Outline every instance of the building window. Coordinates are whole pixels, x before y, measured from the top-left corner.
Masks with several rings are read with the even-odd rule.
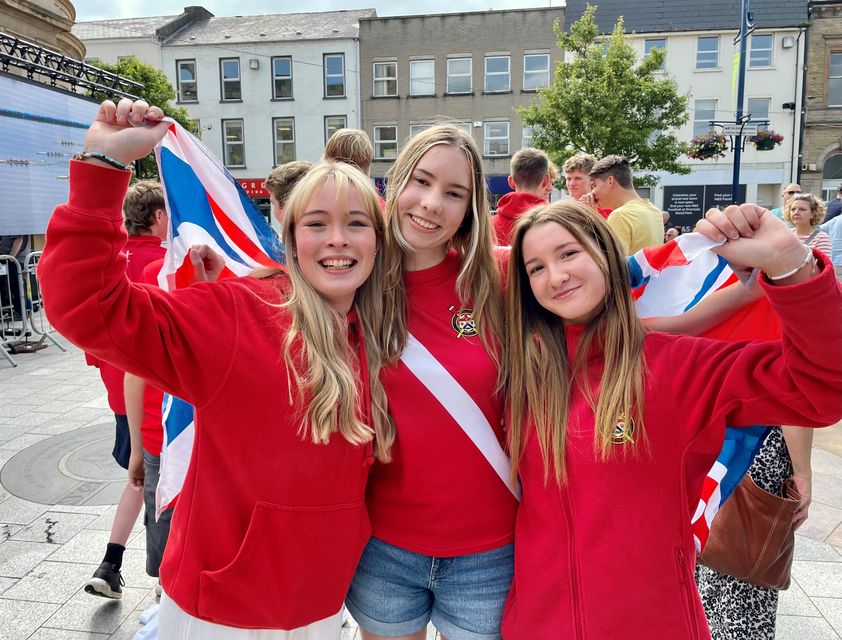
[[[347,118],[343,114],[338,116],[325,116],[325,144],[335,132],[339,130],[347,127]]]
[[[273,118],[273,133],[275,153],[274,160],[275,165],[281,165],[295,160],[295,141],[294,118]]]
[[[523,125],[522,130],[522,148],[533,147],[534,126]]]
[[[345,97],[345,75],[344,54],[326,54],[323,56],[324,78],[324,87],[325,97]]]
[[[230,120],[222,120],[223,147],[224,163],[226,167],[233,168],[241,168],[245,167],[244,126],[242,119],[234,119]]]
[[[409,128],[409,137],[412,138],[419,133],[431,127],[433,125],[429,123],[410,123]]]
[[[273,99],[289,99],[293,97],[292,78],[292,58],[287,56],[272,58],[273,88]]]
[[[541,88],[549,86],[550,80],[549,66],[550,64],[550,58],[549,54],[528,54],[524,56],[523,81],[523,91],[535,91]]]
[[[452,58],[447,60],[447,85],[446,89],[447,93],[452,94],[468,93],[472,92],[472,58]]]
[[[666,52],[666,38],[651,38],[645,40],[644,47],[644,55],[648,55],[653,49],[661,49]],[[659,69],[664,70],[665,68],[665,63],[666,57],[664,60],[659,68]]]
[[[509,146],[509,122],[486,122],[484,126],[484,156],[506,156],[510,155]]]
[[[374,158],[380,160],[394,160],[397,156],[397,151],[398,147],[397,140],[397,125],[374,125]]]
[[[434,60],[414,60],[410,62],[410,95],[416,96],[435,95],[435,83]]]
[[[772,34],[752,34],[750,41],[749,67],[767,67],[772,66],[772,51],[774,39]]]
[[[220,59],[221,97],[222,101],[238,101],[242,100],[240,68],[240,62],[238,58]]]
[[[828,106],[842,106],[842,52],[832,52],[829,57],[828,71]]]
[[[198,102],[197,90],[196,63],[194,59],[189,60],[176,60],[177,72],[177,84],[178,102]]]
[[[457,128],[472,136],[473,138],[473,125],[471,121],[458,121],[453,124]]]
[[[695,105],[693,125],[693,133],[694,137],[708,132],[712,129],[710,121],[715,119],[717,100],[713,99],[695,100]]]
[[[771,100],[770,98],[748,98],[746,105],[746,113],[750,115],[752,120],[768,120]]]
[[[378,97],[397,96],[398,92],[397,73],[397,62],[392,61],[388,62],[375,62],[373,65],[374,87],[374,96]]]
[[[716,69],[719,65],[718,57],[719,47],[719,36],[703,36],[697,38],[696,65],[696,69]]]
[[[506,92],[510,91],[510,56],[489,56],[485,58],[485,92]]]

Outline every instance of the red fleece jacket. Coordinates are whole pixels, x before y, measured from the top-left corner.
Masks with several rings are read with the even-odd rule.
[[[569,640],[699,640],[711,637],[694,581],[695,552],[689,525],[705,477],[722,447],[725,425],[782,424],[825,426],[842,418],[842,292],[826,259],[817,253],[824,271],[808,282],[790,286],[763,286],[782,324],[781,341],[734,343],[656,333],[648,334],[644,343],[645,371],[644,414],[649,452],[624,456],[626,445],[615,445],[612,458],[600,462],[594,456],[594,413],[580,391],[572,393],[566,462],[569,481],[561,488],[551,479],[545,486],[542,460],[535,432],[530,433],[520,471],[523,489],[515,533],[515,575],[503,620],[502,633],[504,640],[564,639]],[[597,388],[603,371],[601,352],[593,351],[587,364],[592,388]],[[572,354],[581,331],[569,331],[568,350]],[[805,327],[804,318],[822,317],[822,322]]]
[[[512,230],[517,218],[533,206],[547,204],[546,200],[530,193],[524,192],[511,192],[500,198],[496,216],[492,217],[498,245],[510,245]]]
[[[131,283],[127,278],[120,207],[130,173],[74,161],[70,164],[70,200],[53,213],[39,270],[46,312],[54,326],[72,342],[196,406],[195,439],[189,468],[176,509],[160,574],[165,592],[188,614],[214,623],[243,628],[293,629],[338,613],[370,531],[363,495],[372,457],[371,445],[354,446],[335,433],[327,445],[301,439],[290,374],[281,353],[290,322],[289,313],[277,305],[284,300],[285,279],[236,278],[212,284],[202,283],[169,293],[148,285]],[[355,313],[348,314],[350,345],[357,350],[363,416],[369,413],[367,367]]]

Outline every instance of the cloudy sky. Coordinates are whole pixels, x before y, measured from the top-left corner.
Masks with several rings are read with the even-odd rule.
[[[217,16],[253,15],[302,11],[301,0],[125,0],[118,2],[111,0],[74,0],[78,21],[147,16],[180,14],[184,6],[194,4],[203,6]],[[423,3],[409,0],[312,0],[306,6],[306,11],[319,11],[347,9],[375,8],[380,16],[427,13],[450,12],[519,8],[542,6],[561,6],[564,0],[461,0],[427,0]]]

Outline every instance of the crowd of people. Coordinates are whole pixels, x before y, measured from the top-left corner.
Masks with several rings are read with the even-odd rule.
[[[563,638],[773,638],[765,619],[715,616],[717,598],[731,598],[731,592],[703,588],[689,524],[703,483],[723,444],[725,426],[793,425],[791,451],[808,452],[811,429],[842,419],[842,295],[819,224],[825,204],[805,196],[788,201],[782,220],[752,203],[709,210],[696,227],[728,262],[763,273],[697,310],[704,327],[721,320],[722,308],[766,296],[782,327],[780,340],[740,343],[698,339],[681,321],[662,317],[648,327],[637,315],[629,280],[628,255],[666,240],[664,214],[634,190],[632,169],[625,157],[576,155],[561,167],[571,199],[547,202],[558,171],[542,151],[525,148],[512,158],[511,187],[491,216],[481,153],[472,136],[446,122],[422,131],[404,145],[390,172],[384,201],[370,181],[371,146],[362,132],[340,131],[331,139],[322,162],[279,166],[267,180],[287,255],[285,267],[165,293],[143,276],[131,238],[153,236],[166,211],[152,203],[151,221],[134,222],[130,212],[138,190],[123,167],[149,153],[167,130],[160,109],[140,101],[104,102],[87,135],[83,157],[70,163],[70,198],[52,216],[39,272],[47,315],[56,329],[102,364],[125,374],[123,402],[114,413],[128,416],[128,468],[133,487],[154,486],[160,434],[134,424],[161,421],[142,394],[169,392],[196,406],[196,437],[188,471],[166,535],[159,529],[148,533],[149,573],[161,578],[160,639],[331,640],[339,638],[344,605],[356,619],[366,640],[385,638],[424,639],[430,621],[447,640]],[[119,593],[120,510],[110,544],[90,591],[113,597]],[[212,274],[215,257],[197,247],[195,261]],[[821,309],[824,322],[803,332],[803,317]],[[781,474],[810,475],[796,455]],[[785,456],[784,436],[775,436],[775,450]]]

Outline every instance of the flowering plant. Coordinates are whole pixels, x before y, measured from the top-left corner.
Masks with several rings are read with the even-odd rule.
[[[704,160],[712,158],[724,157],[728,147],[727,137],[723,133],[716,131],[710,131],[710,132],[694,137],[691,141],[689,150],[687,152],[688,157],[699,160]]]
[[[775,146],[780,145],[784,138],[783,136],[772,130],[760,130],[754,135],[749,137],[749,141],[752,142],[757,150],[772,150]]]

